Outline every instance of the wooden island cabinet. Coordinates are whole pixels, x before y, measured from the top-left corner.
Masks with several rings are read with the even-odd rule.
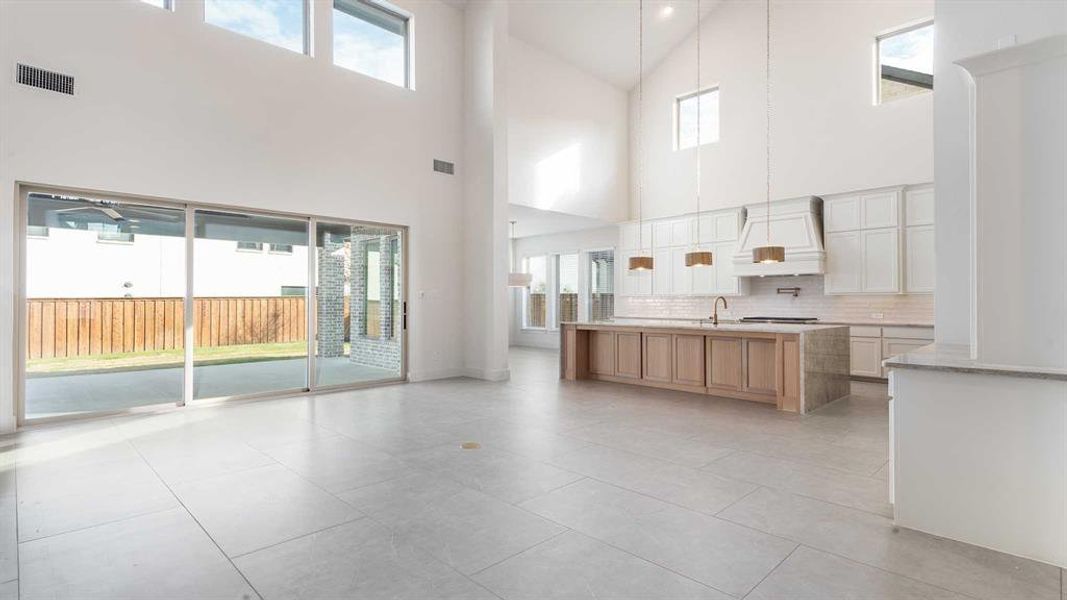
[[[745,324],[721,324],[714,327],[710,322],[692,321],[617,320],[609,322],[572,322],[561,325],[561,379],[590,379],[655,387],[741,399],[775,405],[779,410],[803,413],[849,394],[849,333],[847,327],[807,325]]]

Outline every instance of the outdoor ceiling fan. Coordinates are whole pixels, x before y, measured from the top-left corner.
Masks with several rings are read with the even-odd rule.
[[[116,204],[111,202],[98,200],[85,201],[91,205],[54,210],[55,214],[89,210],[95,210],[100,212],[117,222],[123,222],[128,220],[125,217],[113,208]]]

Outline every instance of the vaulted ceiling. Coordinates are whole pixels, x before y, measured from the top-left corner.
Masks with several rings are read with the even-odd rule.
[[[509,27],[512,35],[563,59],[623,90],[630,90],[637,83],[638,0],[510,0],[509,5]],[[696,0],[645,0],[644,5],[644,64],[646,73],[666,57],[668,53],[694,31],[696,26]],[[721,0],[702,0],[700,8],[703,19]]]

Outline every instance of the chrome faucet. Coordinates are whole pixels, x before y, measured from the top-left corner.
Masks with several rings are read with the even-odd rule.
[[[718,326],[718,308],[719,300],[722,300],[723,306],[724,309],[728,309],[728,304],[726,298],[722,296],[715,297],[715,300],[713,306],[713,313],[711,318],[713,325]]]

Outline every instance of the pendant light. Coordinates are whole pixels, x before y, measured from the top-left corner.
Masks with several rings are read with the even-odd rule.
[[[508,277],[508,287],[514,287],[521,288],[529,286],[532,281],[532,274],[519,272],[509,272]],[[509,262],[511,267],[514,268],[513,260],[511,256],[512,254],[515,236],[515,220],[510,220],[511,234],[509,241]]]
[[[785,261],[785,247],[771,244],[770,225],[771,179],[771,0],[767,0],[766,21],[766,156],[766,245],[753,248],[753,263],[779,263]]]
[[[638,167],[638,240],[639,254],[628,258],[628,268],[632,271],[645,271],[654,269],[654,257],[641,254],[644,250],[643,241],[643,221],[642,217],[643,199],[643,129],[642,125],[643,107],[643,0],[639,0],[638,63],[639,80],[638,85]]]
[[[701,110],[701,23],[700,0],[696,0],[696,19],[697,23],[696,40],[696,67],[697,71],[696,84],[697,121],[696,160],[696,235],[695,249],[685,254],[685,263],[687,267],[713,266],[713,252],[700,249],[701,237],[700,222],[701,166],[701,147],[702,143],[701,136],[702,131]]]

